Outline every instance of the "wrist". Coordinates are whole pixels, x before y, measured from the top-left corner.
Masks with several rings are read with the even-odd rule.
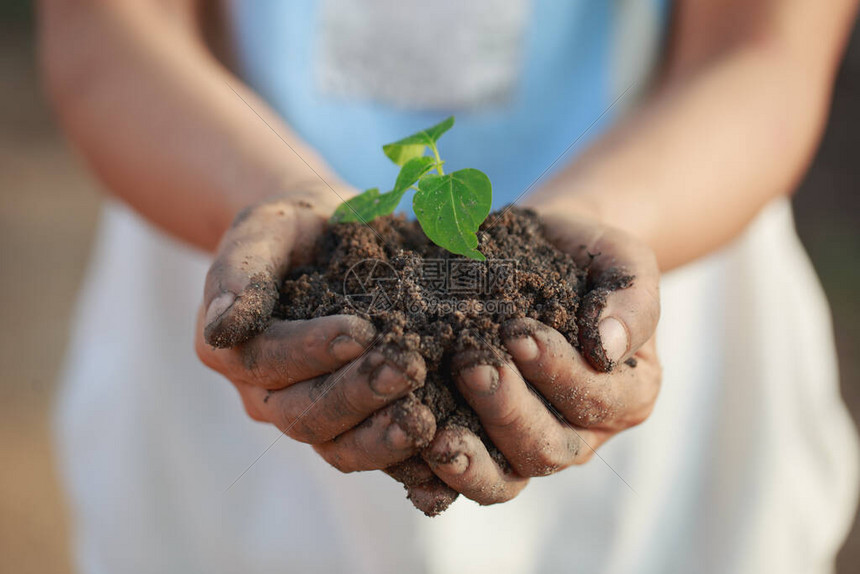
[[[585,219],[623,231],[655,249],[658,243],[658,232],[660,228],[659,217],[656,206],[648,202],[638,201],[634,198],[610,193],[593,193],[585,191],[576,191],[569,188],[563,191],[546,189],[539,191],[534,196],[524,200],[524,204],[543,215],[554,218]]]
[[[280,190],[273,195],[284,199],[299,208],[312,211],[327,219],[342,202],[356,195],[358,191],[351,186],[344,184],[335,178],[325,179],[315,177],[311,179],[298,180],[285,183]]]
[[[222,203],[210,225],[212,240],[207,242],[205,246],[210,251],[216,248],[222,236],[241,218],[243,213],[262,203],[277,203],[290,212],[289,216],[295,216],[297,224],[306,222],[313,226],[328,220],[338,205],[356,194],[356,190],[334,178],[324,181],[312,175],[312,179],[308,178],[301,179],[297,178],[281,179],[257,186],[254,193],[234,193],[228,202]]]
[[[240,212],[250,206],[269,201],[278,201],[286,205],[291,206],[315,213],[326,218],[345,200],[355,195],[357,191],[352,187],[344,184],[336,178],[332,177],[321,178],[312,175],[308,177],[298,178],[293,177],[272,179],[263,185],[256,186],[256,191],[251,194],[238,194],[234,197],[230,207],[230,215],[227,227]]]
[[[598,222],[604,222],[603,209],[601,203],[588,196],[547,196],[540,194],[523,200],[524,206],[534,210],[541,216],[571,216],[579,218],[586,218]]]

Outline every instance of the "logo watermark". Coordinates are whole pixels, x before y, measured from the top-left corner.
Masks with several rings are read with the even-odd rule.
[[[401,281],[396,269],[386,262],[378,259],[364,259],[353,265],[344,276],[344,294],[347,301],[354,309],[370,315],[374,315],[394,309],[401,296]]]
[[[517,261],[509,259],[491,259],[484,261],[439,258],[422,260],[420,266],[410,270],[409,283],[420,290],[421,297],[404,296],[402,279],[395,268],[388,262],[376,259],[366,259],[358,262],[349,269],[344,280],[344,294],[351,307],[371,315],[399,308],[407,313],[425,313],[436,316],[460,313],[472,315],[483,314],[512,314],[516,310],[514,301],[507,295],[517,291]]]

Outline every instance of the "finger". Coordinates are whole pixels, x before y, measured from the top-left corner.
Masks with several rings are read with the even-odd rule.
[[[303,442],[317,444],[329,441],[362,422],[375,412],[424,384],[425,369],[423,359],[416,352],[396,354],[387,350],[373,350],[331,374],[298,383],[281,390],[269,391],[257,386],[239,385],[240,391],[255,407],[260,416],[274,424],[290,437]]]
[[[407,491],[407,497],[413,504],[417,508],[430,517],[436,516],[448,508],[458,496],[458,492],[452,489],[438,478],[423,459],[416,455],[401,462],[386,468],[384,472],[403,484]]]
[[[363,354],[376,339],[376,331],[371,323],[355,316],[337,315],[302,321],[275,321],[262,333],[233,349],[216,349],[206,343],[202,334],[203,310],[198,315],[198,324],[195,343],[195,349],[202,362],[235,382],[271,389],[279,389],[335,371]]]
[[[491,457],[485,446],[475,434],[463,427],[453,425],[438,431],[431,444],[422,454],[435,474],[452,489],[483,505],[487,505],[505,502],[514,498],[527,485],[528,479],[511,472],[504,471]]]
[[[458,388],[479,417],[484,428],[493,442],[520,476],[545,476],[566,468],[576,463],[582,451],[597,447],[600,441],[594,432],[584,429],[577,430],[548,409],[546,404],[527,384],[515,367],[509,363],[500,366],[482,365],[471,366],[460,371],[456,377]]]
[[[294,253],[312,251],[306,243],[319,234],[324,222],[308,210],[298,211],[289,199],[278,198],[255,205],[241,212],[221,241],[216,258],[208,272],[204,291],[205,325],[204,330],[206,342],[215,347],[224,348],[233,347],[265,328],[278,297],[278,288],[285,275]]]
[[[610,373],[598,372],[569,344],[563,335],[541,323],[530,319],[515,319],[503,325],[503,340],[517,367],[527,381],[574,426],[591,429],[620,430],[639,424],[650,414],[659,391],[660,371],[653,340],[638,350],[636,367],[624,363]]]
[[[654,334],[660,313],[659,286],[659,270],[655,255],[651,249],[625,232],[604,226],[585,219],[579,225],[571,226],[569,219],[563,224],[552,225],[553,215],[547,215],[550,223],[547,227],[549,239],[563,250],[574,255],[579,265],[587,267],[589,290],[583,298],[578,314],[579,338],[584,354],[596,369],[607,372],[631,356]]]
[[[363,423],[325,443],[313,446],[315,450],[329,463],[342,472],[350,472],[383,469],[409,458],[429,443],[435,433],[436,425],[435,418],[429,408],[422,404],[411,394],[404,398],[374,414]]]

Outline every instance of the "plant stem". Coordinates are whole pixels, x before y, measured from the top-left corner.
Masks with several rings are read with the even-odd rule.
[[[435,165],[437,171],[440,176],[444,176],[444,171],[442,166],[443,162],[442,161],[435,142],[430,146],[434,154],[436,161],[436,167]]]

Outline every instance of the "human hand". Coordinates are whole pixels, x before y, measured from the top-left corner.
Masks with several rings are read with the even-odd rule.
[[[237,389],[250,418],[271,423],[293,439],[311,444],[329,462],[343,471],[381,469],[408,458],[429,442],[435,432],[435,420],[429,409],[407,394],[424,383],[425,368],[422,356],[376,345],[378,338],[372,324],[355,316],[338,315],[303,321],[271,320],[271,315],[278,298],[278,288],[290,267],[309,262],[333,206],[313,196],[295,194],[258,203],[239,214],[223,238],[207,277],[203,303],[198,315],[195,345],[200,361],[229,379]]]
[[[433,473],[454,490],[484,505],[508,501],[520,492],[530,477],[544,476],[590,460],[596,448],[621,431],[643,422],[653,409],[662,377],[654,337],[659,315],[659,271],[652,250],[631,236],[586,217],[542,213],[548,240],[575,257],[579,265],[588,267],[589,294],[585,296],[578,312],[580,350],[575,349],[560,332],[532,319],[515,319],[502,326],[503,342],[514,361],[509,361],[498,351],[501,366],[475,363],[474,357],[461,355],[453,361],[454,376],[460,391],[479,417],[487,433],[512,466],[508,472],[494,461],[479,437],[463,427],[442,428],[422,454]]]

